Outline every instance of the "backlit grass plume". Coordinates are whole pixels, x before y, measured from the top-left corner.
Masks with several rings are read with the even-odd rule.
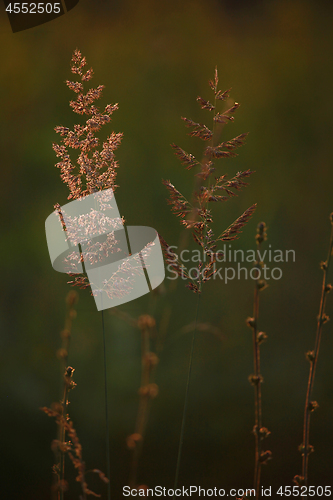
[[[63,126],[57,126],[54,130],[62,136],[61,144],[52,144],[56,155],[62,160],[55,165],[61,169],[61,179],[67,184],[70,191],[68,199],[76,199],[103,189],[111,188],[115,189],[116,170],[118,165],[115,159],[114,152],[120,144],[123,134],[112,132],[103,143],[102,148],[98,150],[100,142],[95,133],[99,131],[102,126],[110,122],[113,112],[118,109],[118,104],[108,104],[102,113],[94,103],[101,97],[104,86],[100,85],[95,88],[90,88],[84,94],[84,83],[90,81],[93,75],[93,69],[84,71],[86,64],[86,58],[82,56],[80,51],[75,49],[71,62],[71,72],[79,77],[81,81],[66,81],[67,86],[77,94],[76,101],[70,101],[70,105],[75,113],[88,116],[85,125],[75,124],[73,130]],[[68,149],[80,150],[75,164],[71,158]]]
[[[214,203],[222,203],[227,201],[248,184],[245,180],[254,172],[250,170],[240,171],[230,178],[225,174],[219,175],[217,168],[217,160],[237,156],[236,149],[244,144],[247,134],[243,133],[227,141],[219,142],[219,137],[223,127],[227,122],[235,120],[233,115],[240,105],[236,103],[227,109],[218,111],[219,103],[229,99],[229,90],[223,92],[218,89],[218,73],[216,68],[214,80],[209,80],[209,85],[214,95],[214,104],[198,96],[197,100],[201,108],[213,114],[211,130],[204,124],[182,117],[187,127],[191,129],[189,135],[201,139],[205,143],[203,158],[199,161],[194,156],[175,144],[171,145],[180,161],[189,170],[196,167],[196,176],[199,182],[199,188],[195,193],[191,202],[168,180],[162,180],[170,195],[169,203],[171,207],[171,211],[178,216],[185,228],[192,230],[193,239],[202,249],[203,257],[198,266],[196,279],[190,276],[187,269],[170,250],[168,244],[161,238],[162,244],[167,262],[178,275],[189,280],[188,287],[196,293],[200,293],[202,284],[210,279],[215,274],[216,250],[218,242],[235,240],[254,212],[256,204],[251,206],[227,228],[216,237],[212,229],[213,217],[211,206]],[[210,259],[204,259],[205,254]]]
[[[101,97],[104,85],[84,90],[84,84],[90,81],[93,75],[93,69],[85,70],[86,59],[77,48],[71,58],[71,71],[80,81],[66,81],[67,86],[77,95],[75,100],[70,101],[70,105],[74,112],[80,115],[86,115],[85,124],[75,124],[72,130],[64,126],[56,126],[55,131],[61,135],[60,144],[53,143],[53,149],[60,160],[56,165],[61,171],[61,179],[69,188],[68,200],[76,200],[100,191],[111,189],[114,191],[118,165],[115,159],[115,151],[120,144],[123,134],[112,132],[100,146],[100,140],[96,135],[104,125],[110,123],[113,112],[118,109],[118,104],[107,104],[102,113],[94,102]],[[76,385],[71,378],[74,371],[73,367],[66,367],[64,376],[64,395],[60,404],[56,404],[53,408],[42,408],[46,414],[55,418],[58,426],[58,440],[54,440],[53,447],[57,462],[54,469],[56,484],[53,490],[58,500],[63,500],[67,484],[64,478],[65,454],[67,454],[78,471],[77,481],[81,483],[83,500],[89,495],[100,496],[89,489],[85,479],[85,464],[82,459],[82,449],[71,420],[68,415],[68,392]],[[75,263],[81,262],[84,267],[84,260],[80,243],[82,235],[95,231],[97,235],[99,225],[107,224],[107,218],[102,212],[109,202],[110,194],[106,193],[100,197],[99,209],[79,217],[64,217],[65,213],[58,202],[54,207],[67,238],[77,243],[80,251],[79,258],[76,251],[68,255],[69,275],[75,278],[68,283],[84,288],[91,286],[86,274],[75,273]],[[104,244],[88,242],[86,255],[91,263],[100,262],[112,252],[117,250],[114,231],[122,225],[124,221],[118,217],[111,229]],[[110,472],[110,460],[107,397],[107,385],[104,318],[102,310],[103,342],[104,348],[105,404],[106,428],[106,452],[107,476]],[[104,289],[100,292],[106,292],[108,296],[119,292],[124,279],[118,276],[123,269],[118,268],[109,279],[104,282]],[[108,485],[108,499],[111,498],[110,481],[99,470],[93,469]],[[68,345],[60,349],[67,363]],[[71,158],[70,150],[78,150],[75,161]],[[69,442],[64,441],[67,435]]]
[[[249,170],[241,171],[229,179],[226,174],[217,173],[217,160],[237,156],[235,149],[243,145],[247,134],[243,134],[223,142],[219,140],[222,129],[227,122],[234,120],[233,114],[239,108],[239,104],[235,103],[229,108],[219,110],[220,102],[229,99],[229,90],[223,92],[218,89],[218,73],[216,67],[214,79],[209,81],[209,85],[214,95],[214,104],[198,96],[197,100],[201,108],[209,113],[213,114],[211,128],[204,124],[195,122],[187,118],[182,118],[186,126],[191,129],[189,135],[200,139],[205,143],[203,157],[200,161],[193,155],[174,144],[171,145],[180,161],[189,170],[195,168],[198,186],[192,197],[191,203],[169,180],[162,180],[170,195],[169,203],[172,210],[181,220],[181,224],[192,231],[193,239],[200,248],[201,257],[199,261],[195,277],[182,263],[162,237],[161,242],[168,265],[183,279],[188,280],[187,287],[198,295],[195,317],[195,325],[192,337],[180,435],[174,485],[175,491],[178,483],[184,435],[195,338],[198,320],[199,306],[199,300],[203,283],[209,281],[217,271],[215,264],[217,255],[217,246],[219,242],[231,241],[237,238],[243,228],[255,211],[256,204],[252,205],[223,231],[216,237],[212,228],[213,221],[212,203],[226,202],[240,190],[248,185],[245,181],[253,172]]]
[[[110,123],[113,112],[118,109],[118,104],[107,104],[102,113],[95,103],[101,96],[104,86],[100,85],[95,88],[90,88],[84,91],[84,84],[90,81],[93,76],[92,68],[85,71],[86,59],[77,48],[73,54],[71,61],[71,71],[80,81],[66,81],[67,86],[77,94],[76,99],[69,102],[74,112],[80,115],[86,115],[86,124],[75,124],[73,130],[63,126],[56,126],[55,130],[62,138],[60,144],[53,143],[53,149],[60,160],[56,165],[61,171],[61,179],[68,187],[70,192],[67,199],[74,200],[111,187],[113,191],[118,187],[115,183],[117,174],[118,163],[115,159],[115,151],[121,143],[123,134],[111,132],[101,146],[100,141],[96,134],[106,124]],[[110,253],[117,250],[112,231],[103,246],[98,241],[89,251],[90,256],[94,253],[96,259],[101,261]],[[67,273],[74,279],[68,283],[83,289],[88,288],[90,284],[87,275],[74,271]],[[110,279],[105,288],[101,292],[111,293],[110,290],[115,283],[119,289],[119,283],[124,284],[120,268]],[[65,224],[61,206],[57,203],[54,207],[58,214],[64,230],[69,234],[69,228]],[[80,226],[85,225],[84,230],[94,222],[90,216],[87,221],[80,220]],[[79,150],[75,161],[71,158],[70,150]],[[69,265],[75,268],[75,264],[69,255]],[[119,228],[125,220],[119,219],[118,224]],[[74,226],[77,231],[78,222]],[[76,259],[75,251],[72,257]],[[83,265],[82,254],[80,260]],[[67,220],[71,219],[67,215]]]

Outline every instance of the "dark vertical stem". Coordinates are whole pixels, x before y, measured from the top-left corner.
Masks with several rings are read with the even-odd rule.
[[[103,333],[104,367],[104,386],[105,408],[106,434],[106,461],[107,467],[106,476],[108,479],[108,483],[107,496],[108,500],[112,499],[111,498],[111,494],[110,473],[110,444],[109,427],[108,404],[107,378],[107,373],[106,350],[105,326],[104,321],[104,310],[102,310],[102,325]]]
[[[198,317],[200,298],[201,293],[198,294],[196,310],[195,325],[192,337],[189,362],[187,378],[186,386],[184,403],[182,419],[180,437],[178,450],[176,470],[175,474],[174,489],[175,490],[177,489],[180,469],[184,436],[185,427],[187,412],[189,393],[191,375],[194,349],[196,332]]]
[[[144,315],[139,318],[138,322],[141,332],[141,386],[139,392],[140,398],[138,411],[135,428],[135,437],[134,444],[132,448],[132,453],[129,480],[129,485],[132,489],[137,487],[137,476],[139,460],[142,450],[144,437],[149,411],[149,407],[151,396],[149,386],[151,383],[152,362],[150,348],[150,330],[155,324],[154,319],[148,315]]]
[[[262,424],[262,412],[261,389],[262,380],[260,365],[260,348],[261,342],[267,338],[265,332],[258,332],[259,308],[259,293],[267,286],[265,280],[261,280],[261,270],[263,266],[260,253],[261,245],[266,239],[266,224],[262,222],[257,225],[257,233],[256,237],[257,247],[256,251],[257,255],[255,266],[257,270],[254,293],[253,314],[253,318],[248,318],[247,323],[252,330],[253,344],[254,372],[249,379],[254,387],[255,411],[255,424],[253,430],[255,438],[255,455],[254,478],[254,487],[256,494],[256,499],[259,500],[260,492],[261,466],[271,457],[271,453],[268,449],[263,453],[262,446],[262,440],[268,436],[269,432]]]
[[[254,482],[254,487],[256,491],[256,498],[259,498],[261,467],[260,461],[261,453],[261,447],[260,430],[262,427],[262,418],[261,395],[261,386],[260,363],[260,349],[257,336],[258,332],[257,327],[259,312],[259,291],[256,283],[254,294],[254,309],[253,313],[254,315],[253,340],[254,366],[255,382],[256,380],[255,389],[255,459]],[[260,249],[260,244],[258,244],[258,252]]]
[[[323,277],[321,296],[316,332],[315,347],[314,351],[308,353],[307,356],[311,364],[310,367],[304,413],[303,437],[302,450],[303,457],[302,462],[302,483],[307,486],[308,478],[308,458],[313,448],[309,444],[310,420],[310,415],[315,407],[311,401],[315,375],[315,372],[317,364],[322,333],[322,327],[325,322],[325,308],[327,293],[330,291],[331,287],[327,285],[327,278],[333,247],[333,212],[330,216],[331,222],[331,231],[328,255],[326,262],[322,263]]]
[[[66,295],[67,310],[65,320],[64,328],[61,333],[61,341],[62,339],[61,349],[58,350],[57,355],[61,360],[61,374],[63,382],[62,397],[61,401],[62,409],[62,414],[65,419],[67,418],[68,401],[68,397],[70,386],[67,372],[68,358],[68,354],[72,325],[72,320],[76,317],[76,312],[74,306],[78,300],[78,296],[76,292],[72,291]],[[59,470],[57,478],[58,486],[54,489],[57,500],[64,500],[65,469],[65,452],[60,449],[57,453],[57,463],[59,463]],[[66,438],[66,431],[64,426],[61,422],[58,426],[58,438],[59,442],[64,443]]]
[[[63,500],[64,496],[63,487],[65,479],[64,480],[65,470],[65,452],[63,451],[61,452],[60,463],[60,475],[61,481],[60,496],[60,500]],[[62,402],[63,410],[63,415],[66,420],[67,413],[68,401],[68,385],[66,380],[65,378],[64,389],[63,398]],[[65,427],[61,424],[60,431],[60,442],[63,443],[65,442]]]

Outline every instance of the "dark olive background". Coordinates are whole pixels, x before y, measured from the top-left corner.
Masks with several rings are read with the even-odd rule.
[[[266,221],[271,249],[295,249],[297,262],[282,264],[283,279],[274,281],[261,295],[260,326],[270,337],[262,347],[263,401],[264,424],[273,432],[265,443],[273,453],[273,460],[262,471],[262,485],[274,487],[291,485],[294,474],[300,474],[303,411],[308,373],[305,351],[313,348],[321,285],[320,261],[326,258],[330,230],[329,215],[333,208],[332,192],[333,40],[331,3],[317,0],[249,1],[82,1],[68,14],[39,27],[13,34],[3,8],[1,16],[1,212],[2,216],[1,277],[1,494],[6,499],[48,499],[53,459],[50,444],[56,433],[55,424],[38,409],[59,399],[61,381],[56,353],[65,316],[66,276],[52,270],[46,245],[44,223],[55,203],[66,204],[67,187],[62,184],[51,144],[59,138],[53,130],[56,125],[72,126],[78,120],[67,104],[74,95],[63,82],[70,77],[69,63],[73,50],[78,46],[95,72],[93,85],[106,85],[101,103],[120,102],[109,130],[122,131],[125,137],[117,153],[119,163],[117,203],[128,224],[153,226],[171,244],[177,244],[182,230],[178,220],[170,212],[162,178],[170,179],[187,197],[192,193],[193,177],[174,156],[169,144],[174,142],[200,156],[202,142],[189,138],[180,115],[209,123],[210,113],[199,110],[196,95],[212,98],[208,83],[218,65],[221,89],[232,87],[231,97],[243,105],[223,132],[225,140],[247,131],[250,137],[235,159],[221,161],[219,171],[231,175],[241,169],[255,169],[248,188],[226,204],[214,206],[217,231],[225,228],[252,203],[258,202],[258,209],[233,248],[253,249],[257,222]],[[242,279],[225,284],[219,280],[208,283],[203,290],[199,319],[221,329],[221,339],[208,332],[197,334],[180,480],[180,484],[227,489],[252,487],[254,452],[254,413],[253,390],[246,377],[253,372],[251,333],[244,321],[252,312],[253,282]],[[182,332],[183,327],[194,321],[196,296],[179,284],[175,293],[157,296],[155,313],[158,323],[166,303],[172,307],[171,321],[156,377],[161,392],[152,406],[139,472],[139,484],[173,486],[191,336]],[[105,469],[102,320],[88,291],[80,291],[69,356],[78,386],[71,396],[70,413],[82,443],[87,468]],[[127,482],[130,456],[124,440],[134,431],[140,380],[140,332],[105,311],[107,341],[112,498],[122,498],[121,489]],[[311,440],[316,452],[310,457],[309,485],[332,485],[333,405],[332,323],[327,324],[323,336],[314,394],[321,408],[312,417]],[[150,312],[150,296],[145,296],[120,308],[134,317]],[[105,485],[91,477],[88,483],[106,499]],[[80,496],[71,471],[69,500]],[[332,297],[328,297],[327,313],[332,315]]]

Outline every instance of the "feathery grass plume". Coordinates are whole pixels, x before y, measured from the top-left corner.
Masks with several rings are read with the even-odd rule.
[[[272,453],[268,450],[262,451],[262,442],[270,433],[267,428],[263,427],[262,420],[261,385],[263,381],[260,368],[260,346],[267,338],[266,332],[258,331],[259,307],[259,293],[267,287],[266,281],[261,279],[261,271],[265,264],[261,260],[261,256],[260,252],[262,243],[267,240],[266,224],[262,222],[258,224],[256,237],[257,247],[257,259],[254,265],[257,271],[255,282],[254,298],[253,313],[253,317],[248,317],[246,323],[252,330],[254,366],[254,374],[250,375],[249,380],[254,387],[255,395],[255,424],[253,428],[253,433],[255,437],[255,456],[254,479],[254,488],[256,492],[256,499],[258,499],[260,494],[260,486],[261,466],[266,463],[272,457]]]
[[[76,48],[72,58],[71,71],[80,77],[81,81],[77,82],[67,81],[67,86],[77,94],[76,101],[71,101],[70,105],[75,113],[88,116],[85,125],[74,125],[74,131],[62,126],[54,128],[63,138],[61,144],[53,144],[53,149],[61,160],[56,166],[61,169],[61,179],[68,185],[70,192],[68,199],[77,199],[101,190],[118,187],[115,183],[118,165],[115,159],[115,151],[120,144],[123,134],[112,132],[99,150],[100,143],[96,135],[103,125],[110,122],[112,113],[118,109],[118,104],[107,105],[102,113],[93,102],[100,99],[104,86],[100,85],[84,93],[83,84],[92,78],[93,70],[84,71],[86,60]],[[65,213],[58,203],[55,207],[64,230],[72,243],[79,245],[80,256],[78,261],[77,252],[68,255],[66,262],[71,280],[69,284],[84,289],[91,286],[95,289],[91,294],[105,293],[110,299],[122,297],[129,293],[133,288],[136,275],[143,274],[142,258],[147,258],[154,244],[153,242],[148,243],[139,254],[128,259],[122,259],[116,270],[110,277],[106,277],[98,287],[91,283],[86,275],[77,272],[77,267],[80,262],[84,267],[84,260],[88,259],[91,264],[103,261],[109,254],[119,251],[114,232],[123,225],[124,219],[109,219],[104,213],[93,210],[84,216],[72,217]],[[128,446],[133,450],[130,481],[132,485],[136,483],[137,466],[142,447],[144,431],[148,417],[149,401],[153,396],[155,385],[152,381],[144,386],[151,388],[144,395],[141,388],[136,430],[132,437],[140,435],[140,443],[134,447]],[[89,226],[89,234],[95,231],[99,235],[97,228],[106,224],[108,233],[105,240],[95,243],[90,240],[85,245],[84,259],[82,254],[79,239]],[[152,366],[152,359],[159,359],[152,352],[141,354],[145,360],[142,367],[143,373],[147,374],[148,366]],[[68,148],[80,150],[75,165],[70,158]],[[107,206],[108,201],[106,193],[101,201]],[[130,437],[128,443],[135,443],[135,439]],[[104,336],[104,319],[102,310],[103,334]],[[107,463],[111,462],[107,451]],[[146,360],[148,355],[151,363]],[[108,420],[106,407],[106,422]],[[146,335],[146,328],[142,334]]]
[[[87,251],[84,256],[92,262],[102,261],[110,253],[117,251],[114,231],[124,224],[124,219],[110,219],[103,214],[104,209],[109,208],[110,194],[107,190],[112,189],[112,194],[118,185],[115,184],[118,165],[115,159],[115,151],[121,143],[123,133],[110,132],[100,148],[100,140],[96,135],[104,125],[110,123],[113,112],[118,109],[118,104],[107,104],[102,113],[94,102],[102,96],[103,85],[84,91],[84,83],[90,81],[93,75],[93,69],[86,70],[86,59],[77,48],[73,54],[71,61],[71,71],[80,81],[66,81],[67,86],[77,94],[76,100],[70,101],[70,106],[76,114],[87,116],[85,124],[75,124],[73,130],[63,126],[56,126],[55,130],[62,138],[60,144],[53,143],[53,149],[60,160],[56,165],[61,171],[61,179],[69,188],[68,200],[75,200],[97,192],[102,191],[99,201],[99,210],[94,210],[80,217],[70,217],[63,212],[59,203],[54,206],[67,237],[78,245],[80,252],[79,258],[70,254],[67,259],[68,273],[73,279],[70,284],[84,289],[91,285],[86,275],[76,273],[76,265],[81,262],[84,270],[84,261],[80,244],[82,233],[89,234],[93,231],[100,235],[99,227],[109,223],[107,239],[103,242],[87,242]],[[108,279],[104,281],[104,287],[95,293],[105,293],[109,296],[117,296],[131,286],[130,279],[138,270],[129,267],[126,261],[121,263],[116,272]],[[102,310],[102,318],[104,353],[105,398],[106,438],[106,458],[108,475],[110,471],[110,460],[107,397],[107,386],[104,319]],[[80,454],[70,455],[70,451],[64,448],[63,452],[67,452],[75,465],[79,470],[78,480],[82,483],[83,499],[88,495],[96,495],[87,489],[84,477],[84,465]],[[63,401],[64,408],[58,419],[55,415],[63,438],[65,430],[69,431],[69,427],[65,425],[67,402],[66,391]],[[99,471],[95,470],[108,485],[108,498],[111,499],[110,481]],[[78,150],[77,158],[73,162],[69,150]],[[63,479],[63,465],[60,465],[60,486]],[[63,490],[61,486],[59,500],[63,499]],[[60,463],[64,463],[63,456]],[[64,439],[58,440],[61,444]],[[123,273],[128,279],[124,279]]]
[[[84,83],[90,81],[93,75],[92,67],[86,71],[84,69],[86,65],[86,58],[82,56],[80,51],[76,49],[73,54],[71,62],[71,72],[80,78],[81,82],[66,81],[67,86],[77,94],[76,101],[70,101],[70,105],[74,112],[88,117],[84,125],[74,125],[74,130],[61,126],[55,127],[55,131],[61,135],[61,144],[53,143],[53,148],[56,154],[62,160],[55,165],[61,169],[61,179],[67,184],[70,191],[68,199],[76,199],[100,190],[110,188],[115,189],[116,171],[118,165],[115,159],[114,152],[120,144],[123,134],[112,132],[107,138],[99,152],[98,148],[100,140],[94,134],[100,130],[102,126],[110,122],[113,112],[118,109],[118,103],[106,105],[103,112],[93,103],[101,97],[104,86],[100,85],[95,88],[90,88],[84,94]],[[73,163],[69,153],[68,148],[79,150],[79,154],[75,163]]]
[[[68,187],[70,192],[68,199],[75,200],[96,192],[112,188],[112,193],[118,187],[115,183],[118,165],[115,159],[115,151],[121,143],[123,134],[112,132],[100,148],[100,140],[96,135],[104,125],[110,123],[113,112],[118,109],[118,104],[107,104],[102,113],[94,102],[101,97],[104,85],[88,89],[84,94],[84,83],[89,81],[93,75],[93,69],[85,70],[86,60],[76,48],[71,61],[71,71],[80,78],[80,82],[66,81],[68,87],[76,93],[77,97],[75,101],[70,101],[70,105],[74,112],[81,115],[88,115],[84,125],[76,124],[72,131],[63,126],[57,126],[54,130],[62,136],[61,144],[53,144],[53,148],[56,154],[62,160],[55,165],[61,169],[61,179]],[[72,243],[80,247],[80,240],[86,233],[100,235],[99,228],[103,226],[108,232],[105,241],[86,242],[85,256],[91,263],[102,262],[110,254],[119,251],[114,231],[121,228],[124,223],[124,218],[112,218],[106,217],[104,211],[109,206],[111,195],[106,191],[98,200],[99,209],[78,217],[69,217],[57,202],[54,207],[60,219],[64,231]],[[142,265],[135,257],[130,260],[126,259],[120,263],[117,270],[103,282],[102,286],[94,286],[95,291],[93,295],[105,293],[110,298],[121,297],[132,291],[135,275],[142,273]],[[83,255],[77,256],[77,252],[73,251],[65,260],[71,280],[67,283],[83,289],[95,284],[89,282],[88,277],[77,270],[78,263],[84,265]],[[79,150],[76,162],[72,161],[69,149]],[[153,243],[150,243],[141,251],[148,254]]]
[[[224,124],[234,119],[232,115],[239,107],[238,103],[223,111],[217,111],[218,101],[223,101],[229,98],[229,90],[223,92],[218,89],[218,73],[216,67],[214,80],[209,81],[209,85],[214,94],[214,104],[200,96],[196,99],[203,110],[213,113],[211,130],[207,125],[182,117],[186,127],[192,130],[188,133],[192,137],[197,137],[206,143],[201,161],[175,144],[171,145],[176,155],[188,170],[195,168],[199,187],[195,193],[191,202],[168,180],[162,180],[171,195],[168,202],[171,206],[171,211],[179,217],[182,225],[187,229],[191,229],[193,239],[200,248],[201,257],[199,261],[195,278],[182,263],[164,239],[160,237],[167,264],[181,277],[189,281],[186,286],[198,295],[195,317],[195,325],[192,336],[183,411],[174,485],[174,491],[177,488],[183,444],[189,389],[196,331],[198,322],[199,300],[202,289],[202,284],[210,280],[217,271],[216,266],[216,250],[218,242],[230,241],[236,239],[245,225],[254,213],[257,204],[251,206],[224,231],[216,237],[211,226],[213,222],[213,216],[211,206],[211,202],[224,202],[236,195],[236,192],[249,185],[243,181],[254,172],[248,170],[240,172],[228,179],[226,174],[212,177],[217,167],[214,166],[217,160],[236,156],[235,149],[243,145],[247,134],[242,134],[228,141],[219,142],[219,137]]]
[[[330,215],[331,229],[330,239],[327,259],[325,262],[321,262],[321,268],[323,272],[323,277],[319,310],[319,313],[317,319],[317,324],[314,350],[306,352],[306,357],[310,364],[309,376],[308,381],[304,412],[303,435],[303,443],[298,447],[302,455],[302,471],[301,475],[295,475],[294,480],[295,484],[301,486],[308,486],[308,465],[309,455],[314,451],[314,447],[309,444],[310,422],[311,413],[317,409],[319,405],[316,401],[312,401],[312,395],[314,383],[316,367],[317,365],[321,340],[323,325],[329,321],[329,318],[325,311],[327,295],[332,289],[332,285],[327,283],[327,278],[333,251],[333,211]]]
[[[216,125],[221,125],[234,120],[233,114],[239,107],[238,103],[223,111],[217,111],[217,102],[228,99],[230,89],[223,92],[218,89],[218,73],[216,67],[214,79],[209,81],[209,85],[214,94],[214,104],[200,96],[196,99],[202,109],[213,113],[212,121],[213,125],[212,130],[203,124],[184,117],[182,119],[187,127],[191,129],[190,136],[199,138],[209,144],[204,147],[203,157],[201,161],[175,144],[170,144],[176,155],[188,170],[197,167],[196,175],[201,181],[200,189],[194,193],[194,203],[190,202],[184,195],[177,190],[170,180],[162,180],[170,195],[168,202],[171,206],[171,211],[179,217],[182,225],[191,230],[194,241],[201,247],[203,256],[197,269],[197,275],[195,279],[190,277],[187,269],[170,249],[166,241],[160,237],[166,260],[178,275],[190,281],[186,286],[196,293],[201,293],[202,284],[210,279],[215,273],[216,254],[215,250],[218,242],[231,241],[237,238],[239,234],[254,212],[256,204],[251,206],[224,231],[216,237],[211,227],[213,220],[211,202],[223,202],[236,195],[236,193],[249,184],[243,181],[253,173],[251,170],[240,171],[229,179],[226,174],[212,177],[216,169],[215,164],[218,159],[237,156],[234,150],[244,144],[247,134],[241,134],[234,138],[223,142],[217,141],[221,129],[217,130]],[[208,262],[204,265],[205,255],[209,256]]]
[[[84,83],[90,81],[93,76],[92,68],[85,71],[86,59],[77,48],[73,54],[71,62],[71,72],[79,77],[80,81],[66,81],[67,86],[77,94],[76,101],[70,101],[70,105],[75,113],[87,116],[85,125],[75,124],[73,130],[63,126],[56,126],[55,130],[62,138],[60,144],[53,143],[53,148],[60,161],[56,165],[61,171],[61,179],[68,186],[70,193],[67,199],[74,200],[111,187],[113,191],[118,187],[115,183],[116,179],[118,164],[115,158],[115,151],[121,143],[123,133],[110,132],[100,149],[100,141],[96,134],[106,124],[110,122],[113,112],[118,109],[118,104],[107,104],[102,113],[94,102],[101,97],[104,86],[100,85],[95,88],[90,88],[84,94]],[[73,279],[69,283],[82,289],[90,287],[87,275],[75,273],[68,272]],[[54,207],[58,214],[64,230],[67,230],[60,205],[56,203]],[[79,150],[75,163],[72,159],[69,150]],[[98,256],[105,255],[105,248],[100,248]],[[109,250],[111,250],[114,241],[107,240]]]

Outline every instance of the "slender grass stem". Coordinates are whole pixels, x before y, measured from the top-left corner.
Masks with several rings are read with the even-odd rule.
[[[264,332],[258,332],[259,308],[259,293],[267,286],[265,280],[260,280],[262,265],[260,252],[262,242],[266,240],[266,226],[263,222],[258,224],[256,237],[257,245],[257,259],[255,265],[257,272],[255,283],[253,309],[253,317],[247,319],[247,324],[252,330],[253,346],[254,374],[249,377],[249,380],[254,387],[255,413],[255,424],[253,430],[255,438],[255,454],[254,477],[254,483],[253,487],[256,493],[256,500],[259,500],[260,491],[261,467],[271,457],[271,453],[268,449],[263,453],[262,446],[262,440],[269,435],[269,431],[262,425],[262,408],[261,385],[263,380],[261,375],[260,362],[260,345],[267,337]]]
[[[77,292],[72,291],[67,294],[66,300],[67,306],[64,328],[61,333],[62,344],[57,353],[58,358],[61,360],[61,373],[63,384],[61,404],[62,408],[62,414],[66,419],[68,408],[68,397],[70,388],[68,376],[70,377],[67,372],[68,360],[68,355],[72,325],[72,321],[76,314],[74,307],[78,299]],[[56,460],[58,464],[57,484],[55,484],[53,490],[57,499],[58,500],[64,500],[65,470],[65,452],[59,449],[56,453],[57,456]],[[64,443],[66,438],[66,431],[63,424],[59,424],[58,429],[58,440],[60,443]]]
[[[105,412],[106,434],[106,466],[107,464],[106,476],[108,479],[107,496],[108,500],[112,499],[111,498],[111,494],[110,473],[110,445],[109,426],[108,403],[107,377],[106,349],[105,325],[104,320],[104,310],[102,310],[102,320],[103,340],[104,362],[104,386],[105,408]]]
[[[155,328],[155,319],[149,315],[143,315],[138,318],[137,324],[141,331],[141,385],[139,391],[140,398],[135,428],[135,433],[128,438],[128,445],[132,451],[129,479],[129,485],[132,489],[137,487],[137,476],[139,460],[142,450],[146,427],[148,422],[151,399],[158,395],[158,387],[153,382],[154,369],[158,362],[158,357],[151,351],[150,342],[150,338]]]
[[[262,413],[261,396],[260,361],[260,349],[257,337],[257,325],[259,313],[259,291],[256,285],[254,293],[254,316],[253,339],[254,368],[257,383],[255,386],[255,430],[256,428],[255,436],[255,458],[254,481],[254,487],[256,491],[256,498],[259,499],[259,494],[261,470],[260,458],[261,454],[261,441],[259,431],[262,427]]]
[[[193,332],[190,351],[190,355],[188,369],[186,386],[184,402],[183,412],[181,425],[181,429],[179,443],[175,476],[174,486],[174,490],[177,490],[180,468],[181,462],[184,437],[186,419],[188,406],[189,392],[191,376],[193,361],[193,357],[195,341],[197,325],[199,309],[200,299],[201,293],[199,293],[197,299],[196,313],[195,322],[195,326]],[[175,498],[175,495],[172,497]]]
[[[316,369],[317,365],[321,340],[323,324],[327,321],[327,317],[325,314],[325,309],[327,293],[330,291],[331,287],[327,285],[327,277],[331,259],[333,248],[333,212],[330,216],[331,224],[331,232],[327,261],[322,263],[323,277],[319,313],[317,321],[315,344],[314,351],[308,352],[307,357],[310,362],[310,368],[307,389],[304,414],[303,436],[302,451],[303,456],[302,461],[302,474],[301,481],[306,487],[308,482],[308,461],[312,448],[309,444],[310,424],[310,420],[311,412],[316,408],[317,403],[311,401]]]
[[[62,403],[63,409],[63,415],[66,419],[68,404],[68,385],[65,380],[64,387],[64,391]],[[65,452],[61,452],[60,463],[60,472],[61,484],[64,485],[65,477]],[[65,428],[62,424],[60,427],[60,442],[64,444],[66,436]],[[63,500],[64,496],[63,486],[60,489],[60,500]]]

